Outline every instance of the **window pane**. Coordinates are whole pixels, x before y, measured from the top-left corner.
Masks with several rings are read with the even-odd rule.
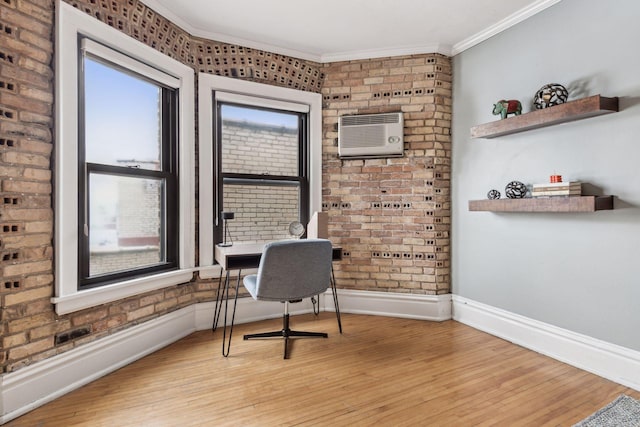
[[[160,170],[161,152],[160,148],[161,116],[160,111],[161,87],[88,58],[85,58],[85,132],[86,162],[135,167],[153,170]]]
[[[299,143],[298,118],[297,114],[270,111],[253,108],[222,105],[221,109],[222,123],[222,172],[228,173],[263,174],[293,176],[298,176],[298,161]]]
[[[230,211],[235,213],[235,218],[228,222],[232,240],[237,241],[259,242],[290,238],[288,227],[291,222],[299,220],[299,196],[300,192],[298,186],[263,186],[241,185],[224,185],[224,211]]]
[[[163,251],[162,233],[164,188],[162,180],[154,179],[125,177],[99,174],[91,174],[89,182],[90,188],[90,204],[89,208],[90,218],[89,234],[90,250],[89,275],[93,276],[154,265],[165,261]]]

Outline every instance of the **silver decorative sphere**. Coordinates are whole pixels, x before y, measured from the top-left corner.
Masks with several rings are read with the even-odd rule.
[[[527,188],[525,184],[521,182],[517,181],[511,181],[506,185],[505,189],[505,193],[508,198],[513,199],[517,199],[524,198],[527,192]]]
[[[498,190],[494,189],[491,189],[487,194],[487,198],[491,200],[498,199],[500,199],[501,195],[501,194]]]
[[[533,102],[536,109],[541,109],[561,104],[566,102],[568,98],[568,90],[562,85],[555,83],[544,85],[544,86],[537,91]]]

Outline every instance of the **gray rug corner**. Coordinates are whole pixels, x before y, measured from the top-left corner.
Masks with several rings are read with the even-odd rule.
[[[583,420],[572,427],[640,427],[640,401],[626,395],[621,395],[609,404]]]

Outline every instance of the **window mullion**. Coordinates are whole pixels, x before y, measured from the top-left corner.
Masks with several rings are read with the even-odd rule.
[[[95,163],[86,163],[87,173],[102,173],[112,175],[138,177],[144,178],[165,179],[170,177],[173,175],[168,171],[158,171],[133,167],[119,166],[107,165]]]

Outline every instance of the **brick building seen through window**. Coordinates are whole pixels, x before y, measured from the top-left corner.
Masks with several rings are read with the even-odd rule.
[[[160,250],[158,233],[160,213],[158,209],[159,191],[155,182],[141,182],[134,186],[128,185],[122,189],[114,188],[120,195],[116,197],[122,202],[103,223],[101,232],[91,244],[92,271],[97,273],[123,269],[133,263],[151,263],[158,259]],[[237,184],[226,186],[223,197],[225,210],[235,212],[235,219],[229,222],[230,233],[234,241],[243,242],[268,241],[289,238],[288,224],[299,220],[300,192],[298,186],[282,185],[259,185]],[[258,170],[262,173],[281,174],[297,174],[299,135],[297,127],[251,122],[245,120],[229,119],[223,123],[223,157],[226,171]],[[127,167],[140,163],[135,159],[118,161]],[[117,224],[128,224],[122,228]]]

